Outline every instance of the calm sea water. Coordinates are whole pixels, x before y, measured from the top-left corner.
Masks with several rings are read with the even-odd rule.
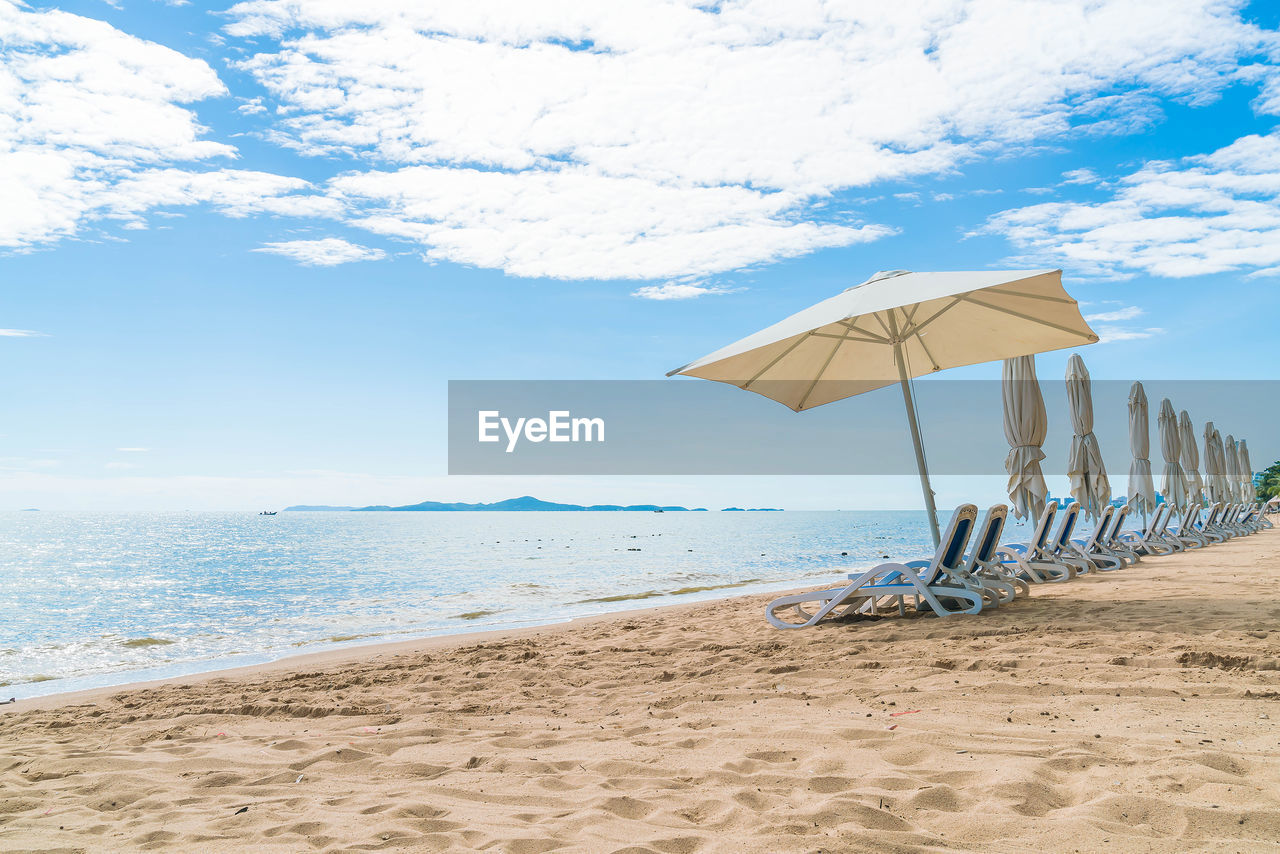
[[[218,669],[340,646],[549,622],[636,607],[715,598],[837,578],[891,555],[896,559],[922,557],[930,550],[923,512],[664,513],[282,513],[276,516],[204,513],[110,514],[0,513],[0,690],[1,695],[25,697]]]

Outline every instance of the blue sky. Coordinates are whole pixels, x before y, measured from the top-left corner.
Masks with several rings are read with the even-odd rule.
[[[558,500],[773,504],[795,507],[915,505],[914,483],[829,478],[495,479],[445,478],[445,390],[448,379],[651,379],[882,270],[1055,266],[1106,340],[1081,352],[1096,378],[1272,378],[1280,267],[1280,46],[1275,5],[1101,3],[906,3],[862,21],[820,4],[536,3],[462,4],[283,2],[172,5],[150,0],[23,5],[0,0],[0,348],[4,356],[0,507],[144,509],[495,499],[528,492]],[[1041,356],[1041,375],[1059,377],[1067,354]],[[956,372],[957,376],[997,376],[998,365]]]

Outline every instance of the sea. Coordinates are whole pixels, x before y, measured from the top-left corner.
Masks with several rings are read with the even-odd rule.
[[[285,512],[272,516],[238,513],[87,514],[40,512],[0,513],[0,698],[24,698],[204,672],[341,647],[542,624],[642,607],[708,600],[832,581],[882,561],[926,557],[931,551],[925,514],[911,511],[757,512]]]

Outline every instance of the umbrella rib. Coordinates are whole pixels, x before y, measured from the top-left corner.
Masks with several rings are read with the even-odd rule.
[[[1076,302],[1074,299],[1054,296],[993,288],[988,288],[987,291],[1004,295],[1008,295],[1066,304],[1071,304]]]
[[[1077,330],[1020,312],[998,306],[976,299],[970,294],[958,296],[958,299],[992,310],[1055,329],[1071,334],[1077,335],[1082,338],[1088,337],[1083,335]],[[1087,338],[1089,340],[1095,340],[1097,336]]]
[[[852,322],[844,320],[839,322],[839,324],[852,331],[858,332],[868,336],[876,343],[888,344],[891,343],[889,338],[882,337],[871,331],[863,329],[856,325],[856,321]]]
[[[793,351],[804,341],[814,333],[812,331],[798,337],[792,344],[743,384],[742,388],[747,389],[765,373]]]
[[[940,309],[926,320],[911,329],[911,333],[919,335],[919,332],[952,308],[959,304],[962,300],[962,297],[954,297],[951,303],[945,306]]]
[[[809,397],[834,358],[834,357],[843,344],[843,339],[837,341],[831,350],[819,371],[815,375],[815,376],[797,405],[797,410],[803,409]]]
[[[904,326],[910,326],[913,321],[915,316],[921,307],[922,303],[915,303],[910,306],[910,312],[904,311]]]
[[[814,331],[809,333],[815,337],[855,341],[862,343],[888,343],[879,338],[863,337],[855,337],[847,334],[843,335]],[[861,330],[849,329],[852,331],[863,331]]]
[[[912,333],[917,340],[920,346],[932,365],[934,371],[940,370],[940,368],[923,339],[918,330],[917,330]]]
[[[884,320],[880,317],[878,313],[873,312],[871,316],[879,323],[887,336],[886,343],[891,343],[896,334],[891,331],[889,327]],[[891,308],[887,310],[891,312],[895,310]]]

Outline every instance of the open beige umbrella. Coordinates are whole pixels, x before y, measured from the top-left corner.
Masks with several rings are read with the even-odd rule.
[[[1003,429],[1011,449],[1004,464],[1009,475],[1007,490],[1017,518],[1038,517],[1043,509],[1049,491],[1039,464],[1045,457],[1042,447],[1048,428],[1048,420],[1042,393],[1036,375],[1034,354],[1005,360],[1002,369]]]
[[[1187,410],[1182,410],[1179,415],[1178,425],[1180,444],[1180,459],[1187,481],[1189,494],[1188,501],[1201,502],[1203,498],[1205,487],[1199,471],[1200,462],[1196,439],[1192,423]]]
[[[1245,492],[1242,500],[1249,502],[1257,501],[1257,491],[1253,479],[1254,475],[1246,441],[1242,438],[1238,443],[1238,452],[1241,476],[1241,484]]]
[[[1187,507],[1188,497],[1187,479],[1180,462],[1181,452],[1181,439],[1178,418],[1175,414],[1171,401],[1167,398],[1162,400],[1158,416],[1158,429],[1160,437],[1161,451],[1164,461],[1161,491],[1166,502],[1178,508]]]
[[[669,373],[691,376],[727,383],[757,393],[800,411],[897,383],[901,387],[933,539],[939,541],[937,517],[910,379],[950,368],[1097,342],[1098,338],[1082,317],[1076,303],[1061,286],[1061,270],[942,272],[917,273],[899,270],[878,273],[870,279]]]
[[[1074,429],[1067,469],[1071,485],[1070,491],[1089,518],[1097,518],[1103,505],[1110,502],[1111,490],[1096,437],[1093,431],[1093,412],[1090,376],[1080,356],[1074,353],[1068,361],[1066,381],[1070,418]]]
[[[1144,388],[1140,382],[1133,382],[1128,400],[1129,426],[1129,440],[1132,459],[1129,472],[1128,489],[1128,500],[1130,504],[1140,510],[1144,517],[1156,507],[1156,494],[1151,472],[1148,403]]]

